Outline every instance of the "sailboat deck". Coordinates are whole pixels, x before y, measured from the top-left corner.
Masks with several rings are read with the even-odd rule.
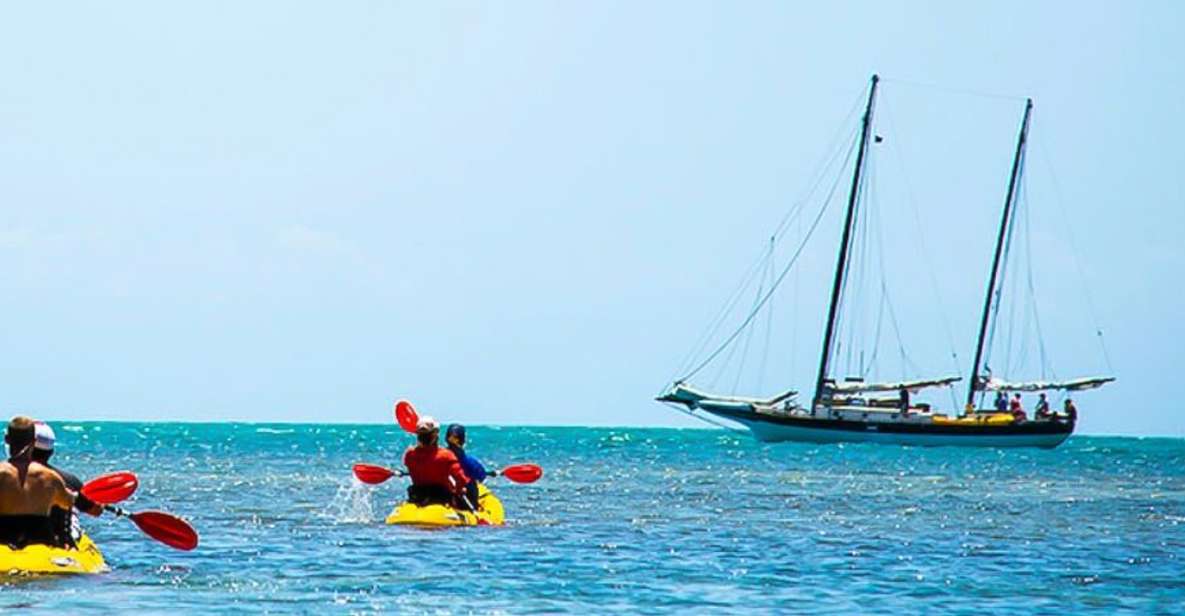
[[[831,418],[852,421],[877,422],[912,423],[932,423],[932,413],[927,409],[917,408],[911,409],[909,415],[903,415],[900,409],[890,409],[867,406],[833,406],[828,408],[831,412]]]

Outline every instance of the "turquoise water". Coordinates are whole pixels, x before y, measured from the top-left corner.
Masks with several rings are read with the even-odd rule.
[[[354,461],[394,464],[410,439],[393,426],[213,424],[58,423],[58,463],[84,477],[122,468],[137,471],[142,485],[128,508],[160,508],[188,517],[203,536],[198,551],[183,554],[154,543],[123,519],[86,520],[113,570],[103,576],[5,580],[0,587],[0,606],[215,614],[242,612],[424,612],[676,611],[691,608],[829,613],[1048,613],[1182,612],[1185,599],[1185,440],[1075,437],[1057,450],[918,449],[864,445],[759,444],[746,436],[707,430],[551,428],[471,428],[472,452],[494,464],[537,461],[547,470],[539,484],[491,483],[507,507],[508,526],[429,531],[387,527],[381,521],[403,490],[400,479],[372,489],[354,484],[349,468]]]

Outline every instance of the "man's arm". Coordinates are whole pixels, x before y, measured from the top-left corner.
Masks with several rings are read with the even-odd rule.
[[[470,478],[479,481],[484,481],[487,477],[491,475],[484,466],[481,461],[471,456],[470,459],[472,460],[474,476]]]
[[[103,506],[91,501],[80,492],[76,494],[75,501],[75,508],[83,512],[96,517],[101,515],[103,511]]]
[[[67,488],[71,491],[75,493],[75,508],[80,511],[95,516],[101,515],[103,510],[102,506],[91,501],[82,494],[81,490],[84,484],[78,477],[71,473],[62,469],[55,467],[50,467],[60,475]]]
[[[62,469],[56,467],[50,466],[50,468],[58,473],[61,477],[67,488],[72,491],[77,493],[81,490],[83,483],[78,477],[71,473]]]
[[[75,506],[75,493],[69,490],[60,475],[51,471],[47,473],[51,485],[50,486],[53,493],[52,502],[53,505],[68,511]]]
[[[459,494],[463,493],[465,487],[471,481],[465,473],[458,459],[454,455],[449,467],[449,474],[452,478],[454,483],[454,491]]]

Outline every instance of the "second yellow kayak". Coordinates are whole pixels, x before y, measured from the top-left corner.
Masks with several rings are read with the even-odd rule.
[[[43,545],[31,545],[19,550],[14,550],[7,546],[0,545],[0,574],[91,574],[105,572],[107,568],[102,554],[96,545],[86,534],[77,541],[78,548],[62,548]]]
[[[457,509],[441,504],[421,506],[406,502],[399,504],[385,520],[387,525],[410,525],[428,527],[468,526],[483,525],[503,525],[505,520],[502,502],[483,484],[479,484],[477,513]]]

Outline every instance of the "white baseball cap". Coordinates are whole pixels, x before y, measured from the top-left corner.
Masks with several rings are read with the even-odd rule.
[[[431,416],[424,416],[418,419],[416,427],[416,433],[427,433],[439,430],[439,424],[436,419]]]
[[[55,446],[55,434],[53,429],[46,422],[37,421],[35,424],[35,439],[34,448],[38,450],[47,451],[53,451]]]

